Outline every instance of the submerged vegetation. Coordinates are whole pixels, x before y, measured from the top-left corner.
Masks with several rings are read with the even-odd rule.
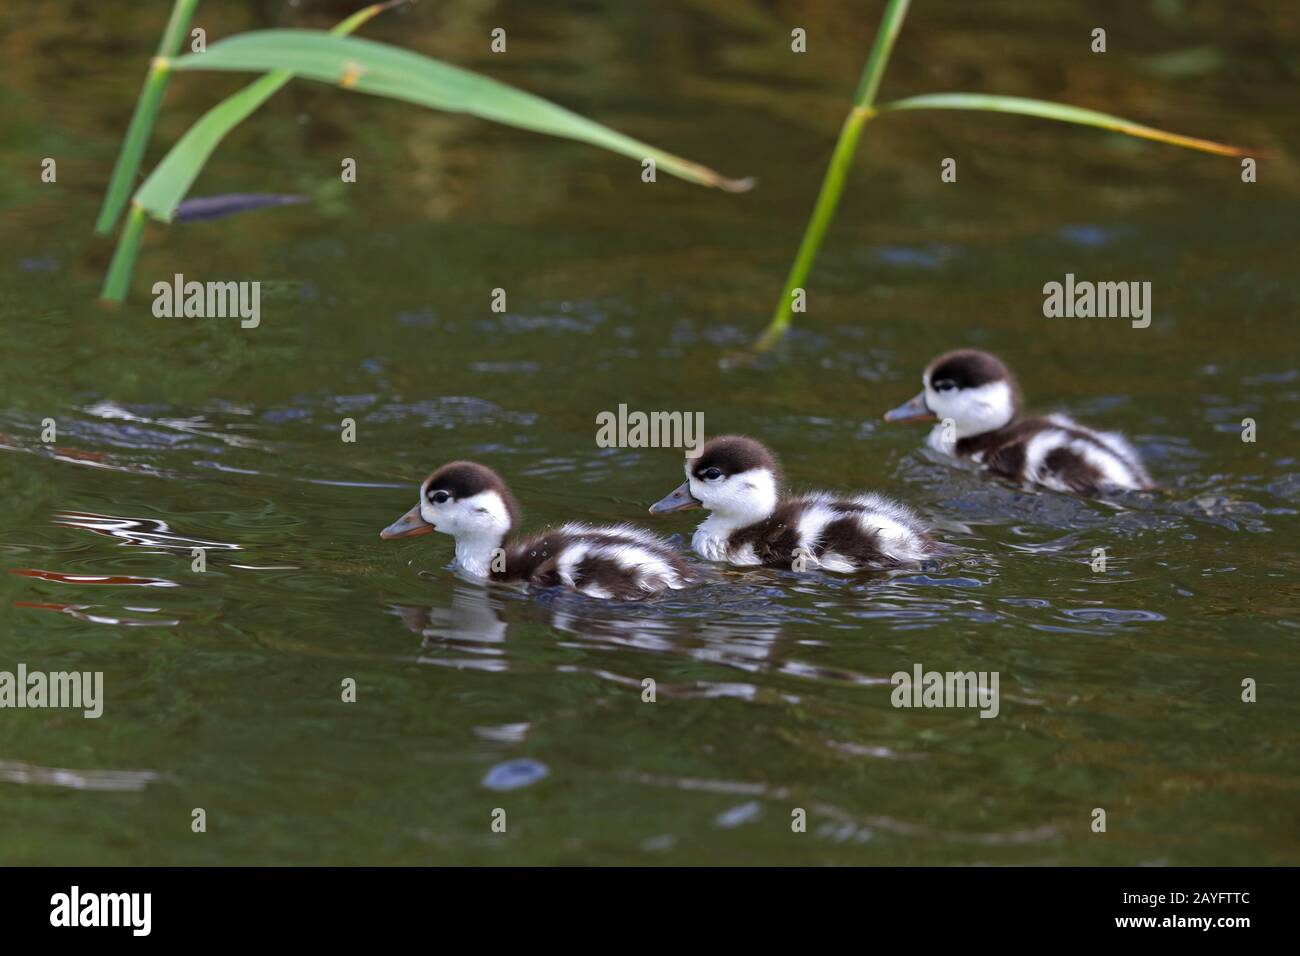
[[[171,223],[177,208],[221,139],[296,75],[349,89],[410,102],[431,109],[467,113],[511,126],[584,142],[639,160],[687,181],[735,192],[749,189],[752,181],[730,179],[709,168],[641,142],[534,95],[492,79],[401,48],[347,36],[376,15],[407,0],[394,0],[364,8],[329,31],[295,30],[254,31],[219,41],[206,51],[177,57],[197,0],[177,0],[131,122],[102,209],[97,230],[105,234],[113,229],[139,168],[167,78],[174,71],[271,71],[211,109],[183,136],[136,191],[101,293],[103,299],[120,303],[126,296],[146,217]]]
[[[842,127],[802,239],[770,323],[754,347],[763,352],[782,338],[792,321],[794,296],[804,287],[818,251],[836,211],[864,125],[882,113],[928,109],[987,111],[1031,116],[1110,130],[1132,136],[1222,155],[1241,156],[1247,152],[1242,148],[1163,131],[1101,112],[1048,101],[1020,97],[962,93],[923,94],[879,105],[874,100],[911,0],[889,0],[856,91],[850,111]]]

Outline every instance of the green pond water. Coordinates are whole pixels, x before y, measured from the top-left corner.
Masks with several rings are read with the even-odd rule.
[[[580,145],[302,82],[290,85],[221,147],[193,191],[304,194],[309,204],[148,230],[129,304],[113,312],[95,304],[112,245],[90,230],[166,4],[8,2],[0,15],[0,492],[0,669],[103,671],[105,712],[0,709],[0,862],[11,864],[743,864],[1294,864],[1300,861],[1300,516],[1300,362],[1297,358],[1297,15],[1286,4],[1139,2],[1096,15],[1075,4],[915,0],[881,96],[961,89],[1054,98],[1261,150],[1258,183],[1242,184],[1237,161],[1024,118],[938,112],[891,116],[869,126],[793,336],[757,366],[726,361],[762,329],[784,277],[880,13],[881,3],[534,3],[449,0],[376,19],[364,33],[483,71],[731,175],[757,176],[753,193],[732,196],[667,178],[646,185],[636,162]],[[880,490],[915,506],[954,549],[936,568],[855,577],[711,568],[698,588],[631,606],[472,584],[453,573],[448,537],[381,543],[377,532],[413,504],[419,479],[451,458],[484,460],[511,481],[531,530],[561,520],[633,521],[681,480],[680,451],[597,448],[595,415],[618,408],[703,412],[708,433],[747,432],[772,445],[795,487]],[[880,414],[913,394],[929,357],[962,344],[998,351],[1018,372],[1030,406],[1130,434],[1162,489],[1108,504],[1013,488],[931,458],[920,427],[884,426]],[[262,281],[261,322],[153,317],[150,286],[175,275]],[[1042,286],[1065,277],[1150,281],[1154,321],[1043,318]],[[1001,713],[892,707],[890,674],[923,668],[999,672]],[[208,41],[254,27],[331,25],[350,3],[201,3]],[[146,166],[205,108],[249,78],[206,74],[174,78]],[[653,525],[688,540],[698,511]],[[1108,28],[1109,53],[1087,51],[1093,27]],[[508,29],[508,54],[487,51],[492,28]],[[790,29],[802,26],[810,52],[790,53]],[[942,158],[958,159],[958,182],[940,183]],[[39,182],[45,156],[58,159],[58,183]],[[358,182],[338,181],[343,157],[357,159]],[[190,569],[194,546],[207,548],[207,572]]]

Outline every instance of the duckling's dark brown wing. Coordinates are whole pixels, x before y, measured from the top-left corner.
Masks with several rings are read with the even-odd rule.
[[[1070,490],[1078,494],[1090,496],[1100,493],[1104,476],[1101,471],[1088,462],[1084,457],[1074,450],[1063,447],[1057,447],[1048,452],[1043,461],[1044,478],[1050,475]]]
[[[789,568],[798,556],[801,540],[798,528],[799,519],[807,505],[806,501],[798,499],[787,499],[779,502],[771,515],[766,519],[735,531],[728,540],[728,549],[733,555],[742,552],[746,546],[751,546],[760,563],[766,566]]]

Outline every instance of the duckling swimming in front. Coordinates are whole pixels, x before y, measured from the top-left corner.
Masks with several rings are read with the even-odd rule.
[[[931,432],[926,443],[941,453],[973,461],[991,473],[1027,484],[1035,483],[1054,490],[1093,496],[1111,490],[1154,488],[1137,452],[1121,434],[1094,431],[1064,416],[1020,417],[1020,388],[1006,365],[994,355],[976,350],[956,350],[937,357],[923,373],[923,391],[908,402],[884,414],[886,422],[941,421]]]
[[[651,532],[626,525],[594,527],[575,522],[507,543],[506,538],[519,517],[518,505],[502,479],[492,470],[475,462],[457,461],[442,466],[421,483],[419,504],[380,533],[382,539],[407,537],[436,531],[454,536],[457,567],[470,576],[498,581],[523,581],[545,586],[565,586],[592,597],[620,599],[635,598],[684,587],[691,577],[681,556],[665,540]]]
[[[651,514],[664,514],[701,506],[713,513],[694,532],[692,543],[695,552],[709,560],[745,566],[765,566],[850,573],[863,570],[891,568],[916,563],[934,555],[938,549],[915,514],[904,506],[872,493],[840,497],[825,492],[783,497],[779,467],[772,453],[757,441],[741,436],[719,436],[707,442],[697,457],[686,460],[686,482],[650,508]]]

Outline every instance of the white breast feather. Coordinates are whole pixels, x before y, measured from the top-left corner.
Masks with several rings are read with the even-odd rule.
[[[717,562],[727,562],[737,565],[756,565],[760,562],[752,546],[747,545],[732,552],[730,545],[730,535],[738,528],[726,522],[719,515],[711,515],[695,529],[692,539],[692,547],[696,553],[707,560]]]
[[[956,437],[951,434],[952,430],[939,423],[933,427],[927,437],[927,445],[942,454],[950,456],[955,454]]]

